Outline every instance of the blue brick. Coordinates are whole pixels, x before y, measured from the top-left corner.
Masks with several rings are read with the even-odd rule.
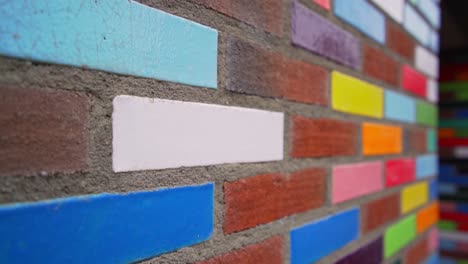
[[[439,242],[439,247],[442,249],[449,250],[453,250],[457,248],[457,247],[456,243],[453,242],[448,240],[440,239]]]
[[[439,264],[439,255],[436,253],[434,253],[428,257],[424,263],[425,264]]]
[[[154,256],[207,240],[211,236],[213,228],[213,201],[214,185],[209,183],[203,185],[182,187],[124,194],[101,194],[75,197],[31,203],[14,204],[0,207],[0,263],[36,263],[41,260],[50,263],[128,263]]]
[[[443,183],[438,185],[438,193],[441,194],[449,194],[451,195],[456,194],[457,190],[457,186],[453,184],[447,184]]]
[[[416,108],[414,99],[408,96],[388,90],[385,90],[385,117],[390,119],[412,123],[416,122]]]
[[[25,0],[23,1],[4,1],[0,8],[0,54],[8,56],[95,69],[122,74],[132,75],[213,88],[217,88],[217,31],[190,21],[129,0],[70,1],[62,0]]]
[[[432,176],[436,176],[438,171],[438,159],[436,155],[421,155],[423,156],[418,156],[416,159],[416,175],[418,179],[419,179]]]
[[[438,53],[439,51],[439,35],[436,31],[432,30],[431,31],[430,38],[429,47],[433,52]]]
[[[430,22],[434,27],[439,28],[440,26],[440,15],[441,17],[440,11],[441,13],[440,8],[434,1],[435,0],[419,0],[417,4],[417,5],[419,9]]]
[[[380,43],[383,44],[385,43],[385,20],[384,15],[368,2],[364,0],[355,0],[351,1],[347,0],[334,0],[334,11],[335,15],[353,26],[371,38]]]
[[[415,11],[413,7],[411,7],[409,3],[406,3],[404,10],[404,23],[403,21],[404,28],[420,42],[426,46],[429,46],[430,38],[430,28],[423,18]]]
[[[358,238],[359,230],[359,208],[354,208],[307,224],[293,229],[290,233],[291,247],[291,264],[310,263],[318,260],[341,248],[350,242]]]
[[[438,179],[439,183],[452,183],[465,186],[468,186],[468,177],[462,176],[451,176],[439,175]]]

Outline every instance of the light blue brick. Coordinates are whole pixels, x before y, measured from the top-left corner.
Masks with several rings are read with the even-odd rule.
[[[69,0],[24,0],[20,1],[4,1],[0,8],[0,54],[25,59],[83,67],[128,75],[132,75],[213,88],[217,88],[217,31],[207,27],[135,2],[126,0],[73,1]]]
[[[408,96],[389,90],[385,90],[385,117],[389,119],[401,121],[411,123],[415,123],[416,119],[416,107],[414,99]]]
[[[368,2],[364,0],[334,0],[334,11],[335,15],[353,26],[371,38],[380,43],[383,44],[385,43],[385,19],[383,14]]]
[[[434,155],[431,154],[427,155],[422,155],[417,157],[416,160],[416,174],[418,179],[434,176],[436,176],[438,171],[438,160],[437,155]]]
[[[404,28],[420,42],[426,46],[429,46],[430,38],[430,27],[425,21],[415,10],[409,3],[406,3],[404,10],[404,23],[403,21]]]

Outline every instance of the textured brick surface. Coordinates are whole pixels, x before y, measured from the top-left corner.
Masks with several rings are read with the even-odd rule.
[[[398,194],[392,194],[376,200],[371,201],[363,205],[362,211],[363,217],[363,223],[362,228],[363,232],[369,232],[374,230],[392,221],[397,219],[399,216],[399,206],[400,200]]]
[[[356,69],[360,67],[360,42],[351,34],[343,30],[329,21],[294,0],[291,10],[291,32],[292,43],[296,45],[321,55],[338,62]]]
[[[273,237],[259,243],[250,245],[240,249],[221,255],[205,261],[197,262],[197,264],[248,264],[252,263],[265,264],[281,264],[283,259],[283,241],[281,237],[277,236],[278,237]]]
[[[387,24],[386,42],[387,46],[392,50],[410,61],[413,61],[414,55],[415,43],[403,29],[393,22],[387,21],[386,26]]]
[[[417,152],[418,153],[423,153],[427,151],[427,147],[426,130],[422,128],[413,128],[411,134],[411,142],[413,151]]]
[[[347,155],[351,155],[356,154],[357,126],[353,123],[329,119],[310,119],[299,116],[294,116],[292,119],[292,139],[291,156],[298,158],[313,157]]]
[[[260,0],[256,1],[244,0],[192,0],[209,7],[221,13],[239,20],[258,28],[268,31],[277,35],[282,35],[281,19],[279,19],[282,14],[282,4],[280,0]]]
[[[363,45],[363,69],[364,73],[370,76],[384,81],[394,86],[398,86],[399,82],[399,66],[398,62],[380,50],[372,46],[368,45]]]
[[[268,51],[263,49],[256,45],[234,38],[229,38],[227,46],[227,67],[228,73],[226,86],[227,90],[243,93],[268,97],[283,97],[287,99],[302,102],[319,104],[324,105],[328,104],[327,86],[328,78],[328,72],[323,68],[303,62],[289,59],[278,53]]]
[[[414,244],[410,246],[406,254],[406,259],[405,263],[408,264],[418,264],[423,263],[423,262],[429,254],[428,249],[428,240],[425,236],[425,238],[418,241]]]
[[[268,174],[255,176],[224,184],[225,202],[226,205],[225,214],[224,233],[231,233],[253,227],[257,225],[267,223],[286,216],[319,207],[324,203],[325,193],[325,171],[322,169],[314,168],[296,172],[287,177],[279,174]]]
[[[0,175],[34,174],[44,172],[68,172],[84,170],[87,168],[88,150],[88,100],[86,96],[75,92],[44,90],[14,87],[1,87],[0,106]]]

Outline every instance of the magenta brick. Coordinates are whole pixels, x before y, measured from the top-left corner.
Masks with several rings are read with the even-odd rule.
[[[296,2],[293,2],[291,12],[291,25],[292,43],[296,45],[340,63],[356,69],[360,68],[360,42],[353,36],[304,6]]]

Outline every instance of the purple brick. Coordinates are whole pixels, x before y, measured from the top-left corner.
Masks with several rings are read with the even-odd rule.
[[[351,67],[357,70],[360,66],[360,42],[353,36],[349,33],[341,29],[304,6],[294,1],[292,4],[291,19],[292,40],[293,44],[299,46],[340,63]]]
[[[383,258],[382,249],[383,245],[382,244],[382,238],[380,237],[369,244],[344,257],[336,262],[335,264],[370,264],[381,263]]]

